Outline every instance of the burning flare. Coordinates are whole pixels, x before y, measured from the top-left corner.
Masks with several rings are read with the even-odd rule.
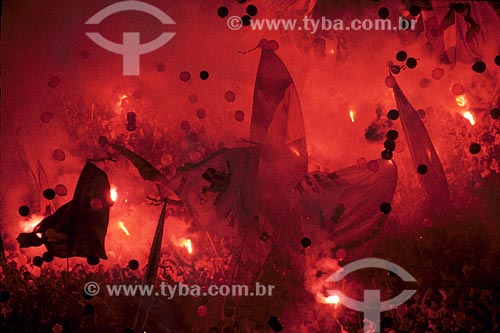
[[[340,301],[340,297],[337,295],[332,295],[325,298],[325,303],[330,304],[332,304],[336,306]]]
[[[190,239],[185,239],[181,241],[179,245],[182,247],[186,248],[187,252],[190,254],[194,253],[193,252],[192,243]]]
[[[116,202],[118,197],[118,195],[117,190],[115,186],[112,186],[110,190],[110,197],[113,202]]]
[[[463,117],[469,121],[471,125],[475,125],[476,122],[475,121],[474,115],[469,111],[467,111],[463,113]]]
[[[355,111],[351,110],[349,110],[349,114],[351,121],[352,122],[354,123],[356,119],[355,120],[355,115],[356,115]]]
[[[120,221],[119,220],[118,224],[121,230],[128,236],[130,236],[130,234],[127,228],[125,227],[124,222]]]

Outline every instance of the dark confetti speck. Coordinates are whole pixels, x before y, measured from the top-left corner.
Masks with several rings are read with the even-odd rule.
[[[383,152],[382,150],[381,157],[386,160],[390,160],[393,156],[393,155],[392,151],[388,150],[384,150]]]
[[[404,51],[401,51],[397,52],[396,56],[396,60],[400,61],[401,62],[406,60],[407,58],[407,53]]]
[[[137,260],[133,259],[129,261],[128,265],[131,270],[137,270],[139,267],[139,262]]]
[[[312,242],[310,238],[306,237],[305,237],[301,239],[301,245],[303,248],[307,248],[311,246]]]
[[[396,65],[392,65],[390,68],[391,72],[394,74],[399,74],[401,70],[400,66]]]
[[[490,114],[493,119],[499,119],[500,117],[500,109],[496,108],[495,108],[491,110]]]
[[[209,76],[209,73],[205,70],[204,70],[200,72],[200,78],[203,80],[207,80]]]
[[[472,143],[469,148],[469,152],[472,154],[478,154],[481,150],[481,145],[477,143]]]
[[[484,62],[480,61],[477,62],[473,64],[475,65],[472,65],[472,70],[477,73],[484,73],[486,70],[486,64]]]
[[[415,68],[417,65],[417,60],[415,58],[411,57],[406,60],[406,66],[411,69]]]
[[[394,109],[390,110],[387,114],[387,117],[391,120],[397,120],[399,117],[399,111]]]
[[[251,17],[249,15],[245,15],[241,17],[242,26],[249,26],[251,22]]]
[[[55,198],[56,194],[55,190],[51,189],[45,189],[42,194],[44,195],[42,196],[48,200],[53,200]]]
[[[41,267],[43,264],[43,260],[41,256],[35,256],[33,259],[33,265],[39,267]]]
[[[500,55],[497,55],[494,59],[495,64],[498,66],[500,66]]]
[[[229,11],[227,7],[223,6],[222,6],[218,8],[217,13],[220,18],[226,18],[229,13]]]
[[[410,7],[409,11],[410,15],[414,16],[418,16],[421,12],[421,8],[417,5],[414,5]]]
[[[428,171],[428,167],[424,164],[419,164],[417,168],[417,172],[422,175],[426,174]]]
[[[389,214],[392,210],[392,208],[391,204],[387,202],[383,202],[380,206],[380,211],[384,214]]]
[[[247,5],[246,11],[248,15],[253,16],[257,15],[257,7],[254,5],[249,5],[248,7]]]
[[[378,16],[382,19],[387,19],[389,16],[389,10],[385,7],[381,7],[378,11]]]
[[[398,131],[394,130],[389,130],[386,134],[386,138],[390,140],[395,141],[397,140],[399,135]]]
[[[23,216],[24,217],[28,216],[30,213],[30,208],[28,206],[24,205],[20,207],[19,207],[18,211],[19,215]]]
[[[385,149],[390,151],[394,151],[396,146],[395,142],[391,140],[385,140],[384,143],[384,147]]]

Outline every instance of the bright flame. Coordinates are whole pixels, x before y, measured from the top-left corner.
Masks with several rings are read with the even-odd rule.
[[[37,215],[32,215],[28,221],[22,221],[20,224],[20,226],[23,232],[28,233],[33,232],[34,229],[36,225],[38,225],[44,217],[45,216]]]
[[[337,295],[332,295],[325,298],[325,302],[328,304],[332,304],[337,305],[340,301],[340,297]]]
[[[351,110],[350,109],[349,114],[351,121],[352,122],[354,123],[355,121],[355,111]]]
[[[118,195],[116,187],[112,186],[110,190],[110,197],[113,202],[116,202],[118,197]]]
[[[130,236],[130,233],[129,232],[122,221],[119,221],[118,224],[122,231],[128,236]]]
[[[291,146],[290,149],[296,156],[300,156],[300,152],[298,151],[297,147],[293,146]]]
[[[190,254],[194,253],[193,252],[192,243],[190,239],[185,239],[180,242],[180,246],[186,248],[187,252]]]
[[[467,102],[466,97],[465,99],[465,95],[460,95],[458,96],[457,96],[455,100],[457,105],[460,107],[465,107],[465,106]]]
[[[463,117],[469,121],[471,125],[475,125],[475,120],[474,115],[469,111],[467,111],[463,113]]]
[[[116,102],[115,108],[116,112],[120,111],[120,109],[122,106],[123,101],[127,98],[127,95],[123,94],[119,97],[119,99],[117,103]]]

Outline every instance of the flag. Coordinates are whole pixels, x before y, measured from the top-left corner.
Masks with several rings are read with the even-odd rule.
[[[21,247],[27,247],[45,245],[48,251],[57,257],[63,258],[72,257],[87,257],[91,254],[107,260],[105,249],[105,238],[109,221],[109,213],[111,202],[109,194],[110,184],[106,173],[88,161],[84,167],[79,178],[74,194],[73,199],[56,210],[54,214],[42,220],[34,229],[33,233],[21,233],[17,239]],[[37,234],[42,234],[39,238]]]
[[[304,176],[303,180],[297,183],[294,189],[299,213],[304,221],[316,226],[319,232],[329,231],[329,238],[333,240],[337,246],[344,246],[348,244],[356,244],[361,245],[364,240],[371,239],[372,233],[380,227],[382,215],[380,211],[380,205],[385,202],[391,203],[394,195],[397,181],[397,167],[393,161],[377,160],[378,170],[374,172],[367,169],[361,169],[357,166],[348,167],[332,173],[314,172]]]
[[[167,201],[165,201],[158,221],[149,255],[147,269],[144,278],[144,285],[154,285],[156,280],[157,273],[161,256],[161,247],[166,216],[166,209]],[[151,299],[147,296],[141,298],[137,312],[134,326],[134,330],[142,332],[147,321],[151,307]]]
[[[214,232],[220,235],[236,235],[238,224],[241,220],[241,213],[252,211],[254,199],[253,186],[256,182],[258,162],[261,146],[256,146],[237,148],[225,148],[218,151],[197,163],[188,163],[177,169],[175,179],[171,182],[175,192],[187,206],[192,217],[203,230],[209,232]]]
[[[421,119],[400,88],[396,83],[393,88],[396,101],[400,116],[401,122],[413,161],[415,169],[420,165],[426,165],[429,171],[425,174],[418,174],[421,185],[427,197],[427,200],[431,208],[436,212],[446,212],[449,205],[450,194],[447,179],[438,155],[434,147],[426,129]]]
[[[111,147],[128,159],[130,160],[132,164],[136,167],[141,176],[144,180],[157,181],[163,177],[158,169],[155,167],[145,159],[140,156],[134,152],[126,148],[116,144],[108,143]]]
[[[441,47],[441,60],[446,63],[466,62],[467,63],[486,58],[491,50],[491,43],[495,44],[500,37],[500,19],[492,6],[486,2],[467,1],[463,3],[463,11],[457,11],[455,6],[449,6],[449,3],[434,1],[435,8],[435,12],[447,10],[438,27],[439,46]],[[496,50],[492,48],[493,54],[498,54],[500,47],[496,46]]]
[[[250,131],[250,141],[262,143],[262,148],[259,156],[256,192],[258,193],[258,198],[263,205],[266,214],[271,215],[279,211],[288,210],[289,198],[293,186],[307,171],[308,159],[304,125],[301,106],[296,88],[292,78],[284,63],[275,53],[272,46],[276,42],[263,40],[259,44],[262,50],[255,83]],[[269,216],[270,220],[275,220],[277,216]]]

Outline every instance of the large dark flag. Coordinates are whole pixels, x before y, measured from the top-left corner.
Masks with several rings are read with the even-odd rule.
[[[84,167],[79,178],[72,200],[59,208],[51,215],[42,220],[34,229],[33,233],[21,233],[17,239],[21,247],[27,247],[45,245],[48,251],[57,257],[63,258],[74,257],[87,257],[91,254],[103,259],[107,259],[105,248],[105,238],[109,221],[109,212],[112,202],[110,198],[110,184],[106,173],[88,161]]]

